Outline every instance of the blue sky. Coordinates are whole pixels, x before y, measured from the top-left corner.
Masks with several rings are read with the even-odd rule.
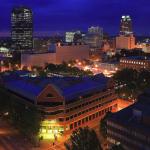
[[[39,33],[47,34],[47,35],[70,30],[78,29],[86,31],[89,26],[94,25],[98,25],[104,28],[104,32],[105,31],[112,35],[117,34],[119,31],[120,19],[122,15],[131,15],[133,22],[133,26],[134,32],[138,35],[150,35],[150,0],[0,0],[0,8],[1,12],[0,19],[0,34],[8,34],[10,30],[10,14],[13,7],[18,6],[27,6],[33,10],[34,24],[34,32]]]

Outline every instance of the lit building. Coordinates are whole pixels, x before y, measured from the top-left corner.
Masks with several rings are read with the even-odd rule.
[[[129,35],[120,35],[116,37],[116,49],[126,49],[130,50],[135,48],[135,37],[131,34]]]
[[[74,39],[75,32],[66,32],[65,37],[65,42],[70,43],[71,43],[75,40]]]
[[[130,16],[122,16],[121,21],[120,29],[120,33],[119,36],[116,37],[116,49],[130,49],[128,50],[133,49],[135,48],[135,38],[133,34],[132,27],[132,21]]]
[[[149,111],[150,105],[150,92],[149,90],[140,96],[139,101],[135,104],[118,112],[113,114],[108,118],[107,123],[107,134],[108,134],[107,138],[111,145],[112,144],[121,144],[124,149],[127,150],[149,150],[150,148],[150,109]]]
[[[141,50],[145,53],[150,53],[150,39],[146,39],[142,42],[138,42],[136,45],[136,48],[143,49]]]
[[[143,52],[148,53],[150,53],[150,43],[148,44],[149,43],[144,43],[142,46],[142,48]]]
[[[21,56],[21,66],[29,66],[27,67],[35,66],[39,66],[44,67],[46,63],[60,64],[65,61],[66,62],[71,60],[75,60],[77,59],[81,60],[85,59],[89,59],[89,52],[90,50],[88,45],[83,44],[61,45],[59,42],[56,46],[56,44],[51,44],[49,48],[49,51],[45,52],[40,52],[42,53],[37,52],[29,53],[23,53]]]
[[[12,45],[12,49],[17,50],[31,50],[33,47],[33,28],[32,15],[32,11],[30,9],[23,7],[13,8],[11,15],[11,31]]]
[[[136,56],[133,56],[129,57],[124,57],[120,59],[120,66],[119,64],[120,68],[121,69],[126,68],[130,68],[138,70],[142,69],[146,69],[150,70],[150,58],[148,57]]]
[[[80,32],[82,31],[77,31],[73,32],[66,32],[65,35],[65,42],[68,43],[79,43],[83,42],[83,37],[86,35],[83,33]]]
[[[103,39],[103,29],[99,27],[95,27],[91,26],[93,27],[88,28],[88,32],[84,38],[85,43],[89,45],[91,49],[92,48],[101,48]]]
[[[128,35],[133,34],[132,27],[132,21],[130,16],[129,15],[127,16],[122,16],[121,20],[120,29],[120,34],[123,35]]]
[[[40,38],[34,38],[33,41],[33,49],[36,51],[42,51],[40,52],[44,51],[42,52],[47,51],[48,51],[49,47],[51,43],[50,39]]]
[[[99,35],[103,34],[103,29],[98,26],[94,27],[95,26],[92,26],[88,28],[88,33],[91,34],[99,34]]]
[[[100,74],[95,76],[89,77],[62,77],[40,78],[19,77],[14,77],[14,72],[12,77],[8,75],[3,79],[4,87],[11,92],[19,97],[25,102],[30,103],[37,106],[42,109],[45,117],[42,125],[41,132],[41,136],[48,139],[51,134],[57,134],[71,131],[76,129],[80,127],[89,126],[95,122],[96,123],[109,111],[113,111],[113,112],[117,110],[117,101],[114,88],[112,87],[114,86],[112,80],[109,78],[104,77],[104,75]]]

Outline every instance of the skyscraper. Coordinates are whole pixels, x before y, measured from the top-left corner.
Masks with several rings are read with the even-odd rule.
[[[93,26],[88,28],[88,32],[85,37],[84,39],[86,44],[87,44],[91,47],[89,48],[101,48],[103,39],[103,28],[102,28],[98,26],[95,27]]]
[[[118,35],[116,38],[116,48],[119,49],[126,49],[130,50],[135,48],[135,38],[133,34],[132,27],[132,21],[130,16],[129,15],[127,16],[122,16],[121,20],[120,31],[119,37]]]
[[[126,35],[133,34],[132,27],[132,21],[130,16],[129,15],[127,16],[122,16],[121,20],[120,31],[121,36],[122,35]]]
[[[12,48],[15,50],[31,50],[33,47],[33,30],[32,15],[32,11],[30,9],[23,7],[17,7],[12,10],[11,17],[11,32],[12,44]]]

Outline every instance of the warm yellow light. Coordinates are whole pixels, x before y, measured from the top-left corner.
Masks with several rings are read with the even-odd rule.
[[[39,137],[42,137],[42,139],[46,139],[55,140],[56,137],[60,137],[62,133],[64,130],[63,126],[59,126],[59,122],[56,120],[46,120],[42,122],[40,132]]]

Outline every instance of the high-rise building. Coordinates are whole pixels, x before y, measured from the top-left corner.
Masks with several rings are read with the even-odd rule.
[[[12,44],[12,48],[15,50],[29,50],[33,48],[33,28],[32,13],[31,9],[30,9],[23,7],[17,7],[12,10],[11,17],[11,32]]]
[[[116,48],[119,49],[128,49],[128,50],[136,48],[135,47],[135,38],[133,34],[132,27],[132,21],[130,16],[122,16],[121,21],[120,29],[120,33],[119,36],[116,37]]]
[[[116,37],[116,48],[119,49],[126,49],[130,50],[135,48],[135,36],[134,38],[133,34],[129,34],[131,35],[120,35]]]
[[[103,34],[103,29],[98,26],[92,26],[88,28],[88,33],[91,34],[99,34],[99,35]]]
[[[124,35],[133,34],[132,29],[132,21],[130,16],[129,15],[127,16],[122,16],[121,20],[120,31],[121,36],[123,34]]]
[[[66,32],[65,35],[65,42],[70,43],[77,43],[80,42],[78,43],[82,42],[83,37],[85,36],[81,31],[77,30],[78,31]]]
[[[88,32],[85,37],[84,40],[86,44],[87,44],[92,48],[100,48],[102,46],[103,34],[103,29],[97,26],[96,27],[92,26],[93,27],[88,28]]]
[[[74,39],[75,32],[66,32],[65,37],[65,42],[70,43],[72,43]]]

